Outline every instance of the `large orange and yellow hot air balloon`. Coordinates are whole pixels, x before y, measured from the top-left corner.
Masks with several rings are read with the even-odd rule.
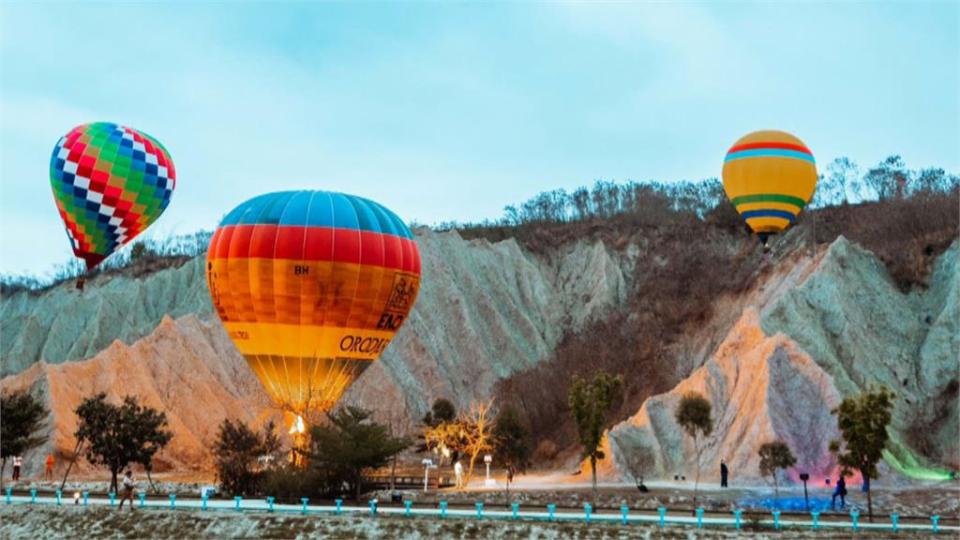
[[[774,130],[766,130],[751,133],[739,139],[727,152],[722,173],[724,189],[728,197],[740,215],[765,244],[768,235],[782,232],[795,222],[798,215],[814,194],[818,177],[814,158],[811,152],[800,139],[788,133]]]
[[[294,415],[329,410],[352,382],[380,356],[411,311],[419,289],[421,257],[409,228],[392,212],[373,201],[349,195],[320,191],[290,191],[265,194],[242,203],[225,217],[211,239],[207,257],[207,280],[213,303],[230,337],[277,404]]]

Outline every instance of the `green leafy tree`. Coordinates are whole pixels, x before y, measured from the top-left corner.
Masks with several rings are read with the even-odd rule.
[[[760,447],[758,452],[760,457],[759,469],[762,475],[771,477],[774,485],[777,498],[779,497],[778,482],[778,470],[785,469],[791,467],[796,464],[796,459],[793,455],[788,445],[782,441],[779,440],[765,443]]]
[[[260,462],[261,457],[275,458],[281,447],[281,442],[275,430],[275,423],[269,422],[261,433],[257,433],[245,423],[239,420],[225,419],[220,425],[213,447],[215,458],[215,468],[220,487],[225,492],[232,495],[251,495],[257,493],[262,474]]]
[[[431,427],[435,427],[441,423],[453,421],[457,417],[456,409],[452,402],[444,398],[437,398],[432,405],[431,410],[427,412],[423,419],[423,424]]]
[[[46,441],[46,437],[37,433],[42,427],[43,421],[47,415],[47,411],[38,399],[28,392],[22,391],[6,394],[0,396],[0,480],[5,472],[5,466],[8,459],[22,454],[40,445]]]
[[[510,485],[515,475],[523,474],[531,464],[532,447],[528,431],[515,408],[507,405],[497,416],[493,430],[493,435],[495,442],[495,454],[507,468],[507,480],[506,487],[508,498]]]
[[[831,412],[838,417],[838,424],[842,437],[842,441],[831,441],[829,450],[836,455],[839,464],[843,467],[859,471],[864,481],[869,485],[870,480],[878,478],[877,464],[880,460],[888,439],[887,427],[891,421],[894,395],[890,390],[884,387],[869,389],[857,396],[845,398],[837,408]],[[873,521],[871,490],[867,490],[869,518]]]
[[[309,465],[320,474],[329,491],[337,492],[343,484],[358,500],[362,490],[362,473],[368,469],[375,469],[385,466],[395,454],[400,453],[411,445],[411,441],[404,437],[391,437],[388,426],[371,421],[371,411],[353,406],[348,406],[328,415],[329,425],[312,426],[309,448],[308,459]]]
[[[449,453],[451,461],[455,461],[458,457],[463,445],[460,426],[456,425],[457,411],[453,403],[445,398],[437,398],[428,412],[423,416],[421,432],[418,436],[420,441],[417,452],[427,452],[436,449],[445,450]],[[444,456],[441,455],[439,464],[443,464]]]
[[[605,457],[600,447],[604,429],[609,414],[614,405],[620,400],[623,384],[623,377],[600,372],[589,381],[578,376],[573,377],[568,396],[568,402],[576,427],[579,441],[583,448],[580,459],[589,459],[591,467],[593,494],[596,501],[596,461]]]
[[[106,402],[106,394],[101,393],[83,401],[75,410],[79,420],[78,427],[75,433],[79,445],[86,445],[85,457],[91,464],[108,468],[111,473],[111,491],[116,492],[118,473],[132,463],[140,463],[149,467],[156,452],[165,447],[172,437],[172,433],[166,430],[167,423],[165,414],[149,407],[139,405],[137,399],[127,395],[120,406]]]
[[[713,425],[711,414],[711,404],[704,396],[696,392],[688,392],[682,397],[675,413],[675,418],[678,424],[693,440],[696,454],[695,474],[694,506],[697,501],[702,452],[701,439],[708,436],[712,433]]]

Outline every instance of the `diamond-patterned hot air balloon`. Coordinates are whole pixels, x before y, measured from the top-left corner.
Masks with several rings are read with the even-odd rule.
[[[174,165],[167,150],[155,139],[135,129],[111,123],[99,122],[77,126],[59,140],[53,151],[50,164],[50,176],[54,197],[75,255],[84,260],[88,271],[142,232],[160,216],[169,203],[176,181]]]

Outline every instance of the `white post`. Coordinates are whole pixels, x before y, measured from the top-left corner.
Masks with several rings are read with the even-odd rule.
[[[423,490],[425,494],[428,490],[429,470],[432,465],[432,459],[426,458],[421,461],[424,466],[424,486]]]
[[[485,485],[488,487],[494,486],[494,482],[490,476],[490,466],[492,462],[492,457],[489,453],[484,456],[484,460],[486,467],[486,474]]]

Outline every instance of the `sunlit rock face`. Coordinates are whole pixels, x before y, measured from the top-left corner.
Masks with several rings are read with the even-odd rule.
[[[210,455],[203,442],[211,440],[220,422],[228,416],[259,424],[270,418],[281,420],[260,385],[228,338],[212,311],[203,273],[202,256],[179,268],[160,271],[141,279],[119,276],[92,280],[81,294],[68,282],[36,296],[21,292],[3,300],[1,348],[3,363],[3,390],[32,387],[43,394],[51,412],[50,443],[27,457],[27,467],[37,467],[49,450],[71,454],[76,418],[72,411],[83,397],[102,391],[118,401],[124,394],[139,396],[146,404],[166,410],[176,437],[160,457],[166,468],[209,469]],[[456,232],[419,234],[424,281],[413,313],[380,360],[362,375],[341,401],[374,409],[380,418],[411,427],[438,397],[450,398],[462,409],[472,400],[488,398],[495,381],[547,359],[566,330],[574,330],[625,302],[630,260],[599,243],[576,243],[545,257],[533,257],[512,240],[492,244],[484,240],[464,241]]]
[[[894,286],[882,264],[871,254],[840,237],[795,284],[757,301],[755,309],[749,309],[709,360],[669,393],[649,399],[633,417],[611,429],[607,443],[613,458],[602,465],[604,474],[614,477],[628,476],[626,463],[629,455],[645,447],[657,457],[652,476],[691,475],[693,444],[673,421],[673,412],[683,393],[693,390],[704,394],[712,403],[716,420],[714,432],[704,443],[703,465],[707,478],[719,477],[719,460],[724,457],[741,478],[759,479],[757,450],[761,444],[777,438],[788,442],[799,460],[795,475],[801,468],[813,475],[829,474],[834,465],[826,446],[837,437],[836,420],[830,413],[843,396],[853,395],[873,385],[885,385],[897,395],[884,469],[906,477],[934,477],[944,468],[960,467],[957,398],[960,341],[960,274],[957,267],[958,247],[956,243],[937,261],[929,289],[903,294]]]

